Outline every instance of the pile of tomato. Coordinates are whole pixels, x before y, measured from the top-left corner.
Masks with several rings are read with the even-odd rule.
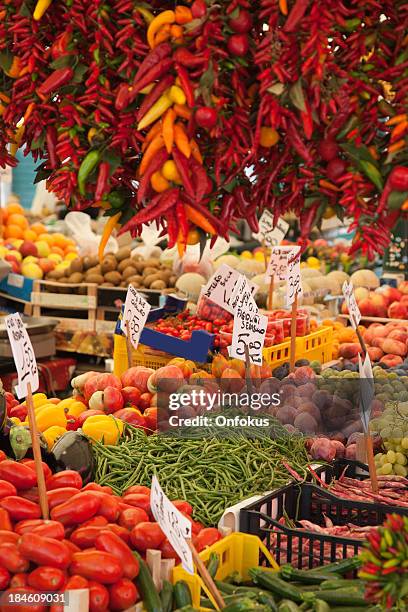
[[[229,316],[227,312],[224,316],[220,316],[211,321],[203,319],[201,316],[190,314],[184,311],[174,316],[159,319],[148,326],[153,327],[156,331],[187,341],[191,339],[192,332],[196,330],[202,330],[214,335],[213,348],[219,347],[220,343],[219,332],[221,328],[227,324]]]

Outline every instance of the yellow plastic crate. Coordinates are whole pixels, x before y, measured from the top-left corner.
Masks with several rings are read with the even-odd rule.
[[[323,327],[305,336],[296,338],[296,349],[295,351],[296,359],[304,358],[310,361],[319,360],[322,364],[332,359],[333,345],[333,329],[330,327]],[[274,368],[277,367],[290,360],[290,339],[280,344],[271,347],[263,349],[263,357],[266,363]]]
[[[214,552],[218,554],[220,558],[220,563],[215,578],[218,580],[223,580],[233,572],[237,572],[242,576],[243,580],[248,580],[249,576],[248,569],[259,566],[264,558],[271,572],[277,571],[279,567],[268,550],[257,536],[237,532],[230,535],[217,542],[200,553],[201,559],[206,563],[209,559],[211,553]],[[204,612],[210,609],[200,607],[200,596],[208,597],[215,606],[216,605],[214,600],[198,573],[192,575],[187,572],[179,565],[173,569],[173,583],[183,580],[187,583],[191,591],[193,607]]]

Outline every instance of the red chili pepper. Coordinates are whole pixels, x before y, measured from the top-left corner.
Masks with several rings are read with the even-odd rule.
[[[56,91],[65,85],[72,81],[74,74],[72,67],[66,67],[55,70],[38,88],[37,92],[40,97],[47,97],[51,93]]]
[[[149,70],[153,68],[164,59],[169,56],[170,56],[172,52],[172,48],[171,44],[167,42],[163,42],[158,45],[151,51],[148,54],[140,65],[137,72],[135,76],[135,82],[139,81]]]
[[[158,218],[175,205],[179,197],[179,188],[173,188],[157,195],[156,197],[152,199],[147,207],[140,210],[122,227],[119,233],[120,234],[130,231],[140,225]]]
[[[288,125],[287,133],[288,139],[290,143],[303,160],[309,165],[313,165],[313,159],[309,151],[301,139],[292,122]]]
[[[189,78],[187,71],[184,67],[177,63],[175,66],[177,74],[180,80],[180,84],[183,91],[186,97],[187,105],[191,108],[195,107],[195,102],[194,91],[193,86]]]
[[[168,243],[167,248],[170,249],[175,246],[177,240],[178,232],[178,226],[176,218],[172,211],[168,210],[166,214],[167,227],[167,231]]]
[[[128,107],[131,98],[131,94],[132,88],[125,83],[121,83],[118,88],[115,99],[115,110],[121,111]]]
[[[139,187],[137,195],[137,202],[140,204],[145,200],[148,194],[150,186],[150,180],[153,174],[157,171],[161,169],[163,165],[168,159],[169,155],[164,147],[157,152],[154,158],[149,165],[143,176],[140,180]],[[160,197],[162,194],[159,194]]]
[[[104,161],[99,164],[98,176],[95,191],[95,200],[97,201],[101,200],[108,190],[108,185],[110,173],[110,166],[109,162]]]
[[[151,92],[145,96],[143,101],[140,106],[140,108],[136,116],[137,121],[140,122],[143,117],[152,106],[160,97],[174,82],[174,78],[170,73],[161,79],[153,88]]]
[[[200,54],[194,54],[189,51],[186,47],[180,47],[176,49],[173,55],[175,62],[184,66],[188,68],[199,67],[206,64],[208,61],[211,53],[207,50]]]
[[[155,81],[159,79],[164,75],[169,72],[172,67],[174,62],[172,58],[166,58],[154,66],[143,75],[140,79],[133,82],[132,89],[132,96],[135,95],[143,89],[148,85]]]
[[[182,181],[185,190],[188,196],[195,199],[195,194],[193,185],[192,181],[190,177],[188,160],[183,153],[181,153],[175,146],[173,149],[173,158],[176,165]]]

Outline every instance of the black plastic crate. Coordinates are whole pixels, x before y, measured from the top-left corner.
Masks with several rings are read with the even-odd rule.
[[[334,525],[342,526],[351,523],[360,527],[380,525],[388,513],[393,512],[408,515],[408,509],[367,502],[362,502],[339,499],[320,485],[305,482],[288,484],[240,510],[240,531],[256,535],[262,540],[274,556],[278,564],[291,563],[299,568],[310,568],[317,565],[322,565],[355,555],[363,546],[364,540],[354,539],[331,535],[321,534],[303,529],[289,528],[279,523],[279,519],[288,518],[296,524],[299,520],[307,520],[321,526],[325,525],[325,516],[332,520]],[[349,477],[367,479],[368,471],[367,466],[356,461],[338,460],[332,464],[320,467],[315,472],[328,483],[334,477],[338,478],[343,472]]]

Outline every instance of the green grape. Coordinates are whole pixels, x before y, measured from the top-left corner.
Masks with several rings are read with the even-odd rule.
[[[387,454],[383,454],[385,455],[382,455],[380,462],[382,466],[387,463],[388,463]]]
[[[407,464],[408,460],[405,454],[404,454],[400,452],[396,452],[396,463],[400,465],[404,466]]]
[[[386,455],[389,463],[394,464],[396,460],[396,455],[394,451],[393,450],[389,450]]]
[[[404,466],[399,464],[396,464],[392,467],[394,467],[394,473],[400,476],[406,477],[408,473],[408,471],[407,467]]]
[[[386,475],[388,475],[392,473],[393,469],[393,465],[390,463],[386,463],[380,468],[381,470],[381,474]]]
[[[401,445],[404,450],[408,450],[408,437],[404,437],[401,442]]]

